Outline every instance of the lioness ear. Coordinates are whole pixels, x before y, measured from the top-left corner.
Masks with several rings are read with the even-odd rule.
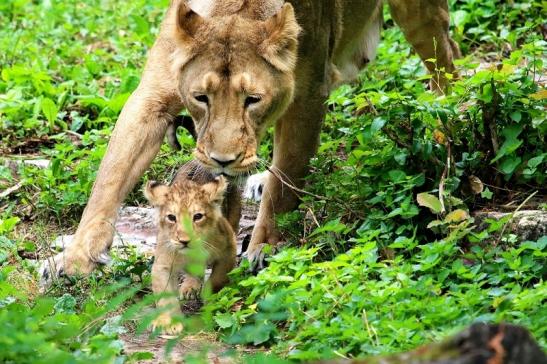
[[[225,194],[227,189],[227,184],[226,180],[223,176],[215,177],[215,180],[206,184],[202,188],[209,194],[211,203],[221,205],[224,199]]]
[[[144,194],[145,198],[149,201],[151,205],[156,206],[161,206],[165,204],[167,200],[167,196],[169,192],[170,188],[167,186],[159,183],[155,181],[149,181],[146,185],[144,190]]]
[[[199,28],[206,22],[205,19],[191,9],[188,5],[185,0],[180,1],[176,14],[176,34],[178,37],[178,39],[184,42],[192,41],[195,37]]]
[[[296,20],[293,7],[290,3],[285,3],[278,13],[268,19],[264,23],[266,37],[259,46],[259,50],[265,60],[273,66],[283,72],[291,72],[295,68],[297,56],[298,35],[300,31],[300,27]]]

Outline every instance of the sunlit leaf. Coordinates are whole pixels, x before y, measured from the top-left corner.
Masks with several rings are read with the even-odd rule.
[[[435,196],[431,194],[427,193],[419,193],[417,196],[417,203],[421,206],[427,207],[428,208],[433,212],[439,214],[442,210],[442,206],[440,200]]]

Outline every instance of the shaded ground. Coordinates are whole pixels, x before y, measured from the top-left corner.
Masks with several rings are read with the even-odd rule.
[[[160,363],[164,362],[175,363],[184,363],[184,357],[189,354],[199,355],[207,349],[206,357],[210,363],[218,364],[233,363],[234,361],[229,355],[230,346],[220,343],[214,333],[202,333],[194,335],[189,335],[180,340],[168,355],[165,350],[169,338],[159,337],[151,340],[147,334],[136,335],[132,334],[126,334],[120,335],[120,339],[124,342],[124,352],[128,355],[147,352],[153,355],[153,359],[148,359],[138,360],[137,363]]]

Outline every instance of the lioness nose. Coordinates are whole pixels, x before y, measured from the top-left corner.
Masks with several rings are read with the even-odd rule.
[[[189,242],[188,240],[179,240],[179,243],[184,247],[188,246]]]
[[[220,155],[222,154],[217,154],[213,152],[213,153],[210,154],[210,158],[222,167],[225,167],[231,164],[236,161],[239,157],[239,155],[232,154],[228,154]]]

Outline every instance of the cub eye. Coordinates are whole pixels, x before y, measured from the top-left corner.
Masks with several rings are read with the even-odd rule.
[[[202,219],[203,219],[204,215],[201,213],[197,213],[193,215],[193,221],[196,222]]]
[[[176,216],[172,214],[168,214],[166,217],[169,222],[175,223],[177,219],[176,220]]]
[[[197,94],[199,95],[195,95],[194,97],[197,102],[202,103],[208,104],[208,96],[204,94]]]
[[[245,99],[244,106],[246,108],[253,104],[255,104],[261,101],[261,98],[257,96],[249,96]]]

